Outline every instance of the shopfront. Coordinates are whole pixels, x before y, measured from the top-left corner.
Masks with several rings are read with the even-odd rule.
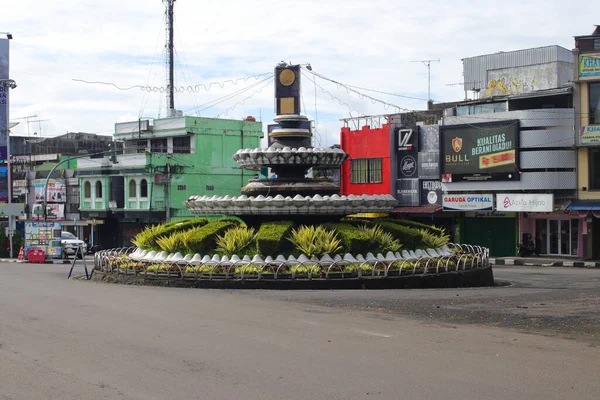
[[[583,257],[583,243],[582,236],[585,230],[587,224],[585,218],[576,213],[575,214],[563,211],[548,213],[522,213],[520,220],[520,234],[521,242],[523,242],[524,235],[531,234],[534,239],[535,246],[540,255]]]

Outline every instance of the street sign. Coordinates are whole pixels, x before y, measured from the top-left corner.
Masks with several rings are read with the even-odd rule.
[[[86,220],[87,224],[95,226],[96,225],[100,225],[104,224],[104,220],[92,219],[90,220]]]

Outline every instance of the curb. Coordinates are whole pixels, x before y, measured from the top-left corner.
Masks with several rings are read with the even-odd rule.
[[[73,261],[72,260],[68,260],[56,259],[57,260],[49,259],[51,260],[46,260],[43,264],[69,264]],[[0,262],[5,263],[23,263],[27,264],[28,262],[27,260],[23,260],[4,258],[6,259],[0,259]],[[42,264],[43,263],[36,263],[38,264]]]
[[[582,261],[550,261],[546,263],[529,259],[498,259],[490,258],[490,264],[494,265],[515,266],[534,266],[557,267],[564,267],[587,268],[600,268],[600,262],[590,261],[592,262]]]

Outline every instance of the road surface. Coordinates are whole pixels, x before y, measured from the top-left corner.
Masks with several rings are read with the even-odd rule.
[[[544,268],[496,268],[495,277],[514,283],[509,286],[482,289],[290,292],[256,291],[231,291],[124,286],[66,279],[69,265],[0,264],[0,399],[420,399],[597,399],[600,392],[600,350],[599,321],[600,270]]]

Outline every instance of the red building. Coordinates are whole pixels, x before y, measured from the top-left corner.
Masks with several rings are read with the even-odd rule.
[[[372,128],[367,125],[358,130],[352,130],[346,126],[341,129],[341,147],[350,157],[342,164],[341,173],[341,195],[384,194],[392,194],[390,143],[391,138],[389,122],[378,128]]]

